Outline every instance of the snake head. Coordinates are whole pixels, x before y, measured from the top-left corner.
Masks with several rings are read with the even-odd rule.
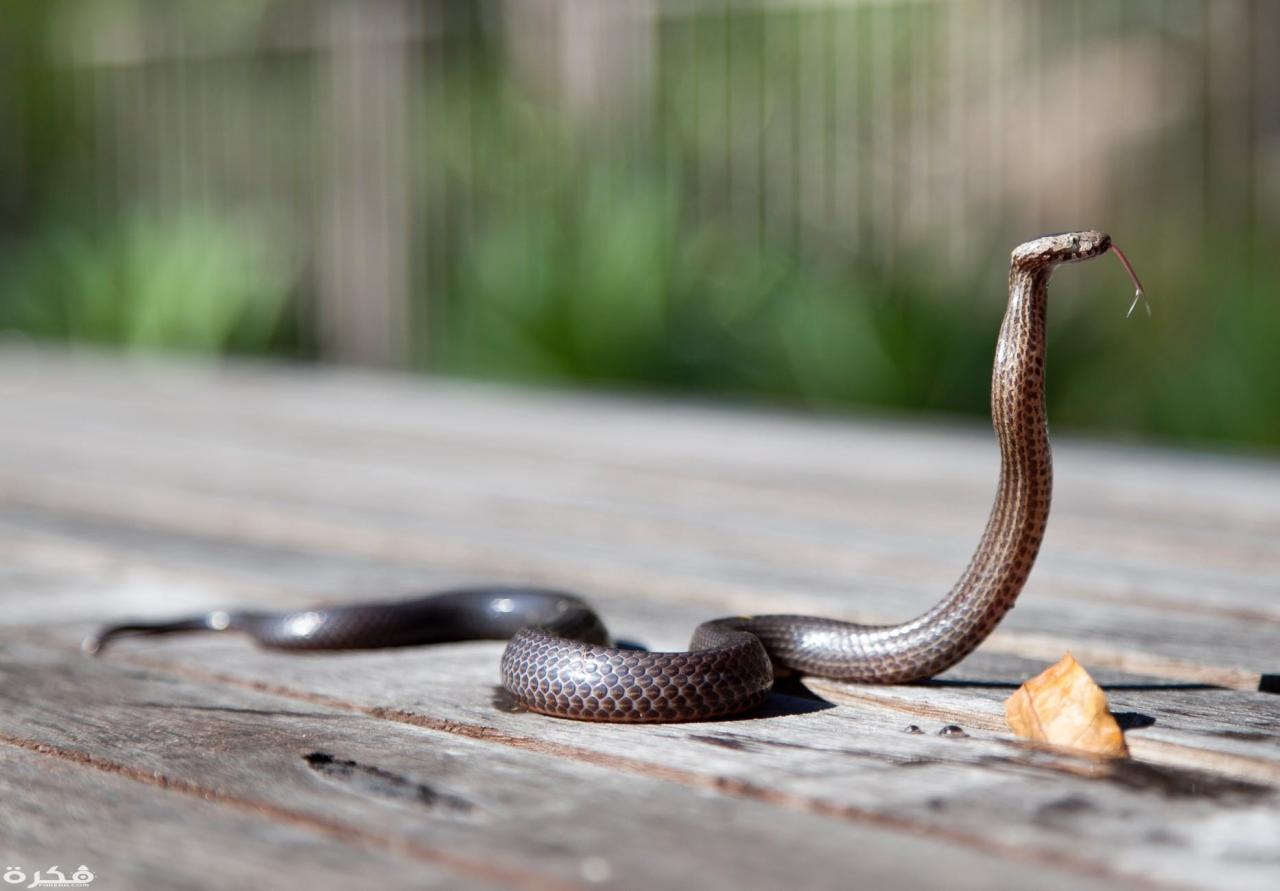
[[[1110,235],[1096,230],[1082,230],[1073,232],[1058,233],[1042,236],[1018,246],[1012,253],[1012,266],[1028,271],[1042,268],[1051,269],[1062,264],[1091,259],[1107,252],[1111,247]]]

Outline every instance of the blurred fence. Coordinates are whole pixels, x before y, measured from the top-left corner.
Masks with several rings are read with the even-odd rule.
[[[581,370],[600,358],[603,377],[646,376],[627,365],[610,366],[610,350],[661,312],[670,328],[673,299],[708,303],[681,316],[680,330],[729,323],[753,306],[715,307],[717,281],[732,291],[738,266],[752,262],[755,287],[786,290],[793,277],[759,285],[774,265],[834,271],[827,282],[871,275],[890,291],[901,276],[971,289],[1005,264],[1009,245],[1033,233],[1087,225],[1107,228],[1134,253],[1153,293],[1211,287],[1212,270],[1187,258],[1219,242],[1246,284],[1270,258],[1280,226],[1280,4],[1246,0],[953,0],[714,3],[695,0],[526,0],[507,3],[264,1],[250,4],[64,3],[44,22],[54,61],[50,84],[31,94],[18,77],[7,110],[20,137],[0,163],[33,179],[0,187],[9,231],[30,227],[36,197],[57,216],[110,226],[134,213],[212,217],[274,253],[273,282],[287,281],[288,349],[364,364],[445,367],[477,336],[492,353],[523,349],[527,365]],[[697,379],[696,358],[647,376]],[[576,347],[538,329],[578,326]],[[670,348],[686,357],[701,348],[693,341]]]

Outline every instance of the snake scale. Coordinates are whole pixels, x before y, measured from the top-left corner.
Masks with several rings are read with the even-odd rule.
[[[926,679],[958,663],[988,636],[1015,602],[1034,564],[1049,517],[1052,475],[1044,395],[1047,288],[1057,266],[1087,260],[1114,250],[1142,293],[1130,265],[1105,233],[1089,230],[1044,236],[1021,245],[1012,252],[1007,307],[997,343],[991,386],[992,419],[1001,454],[999,482],[989,520],[969,564],[948,594],[925,614],[897,625],[865,625],[808,616],[780,615],[717,619],[696,628],[688,652],[646,652],[611,647],[603,624],[587,603],[569,593],[532,588],[480,588],[446,592],[413,600],[310,609],[284,613],[222,612],[166,623],[133,623],[107,627],[84,644],[94,654],[118,636],[196,630],[233,630],[247,633],[264,647],[291,650],[353,649],[413,645],[481,638],[510,639],[501,661],[502,682],[517,703],[535,711],[564,718],[616,722],[668,722],[713,719],[747,711],[766,699],[776,673],[798,673],[867,683],[894,684]]]

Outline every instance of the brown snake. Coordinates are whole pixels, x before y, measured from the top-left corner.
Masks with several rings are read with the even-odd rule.
[[[115,636],[193,630],[237,630],[249,633],[262,645],[282,649],[344,649],[409,645],[478,638],[510,638],[501,665],[503,684],[518,703],[544,714],[587,720],[623,722],[665,722],[709,719],[739,713],[763,702],[778,671],[870,683],[904,683],[928,678],[956,664],[981,644],[1013,605],[1028,577],[1042,541],[1050,509],[1051,461],[1044,397],[1045,327],[1048,282],[1056,266],[1115,252],[1135,282],[1138,300],[1143,291],[1126,259],[1104,233],[1090,230],[1044,236],[1019,246],[1012,252],[1008,305],[997,343],[991,390],[992,420],[1002,456],[999,483],[988,522],[972,559],[950,592],[925,614],[899,625],[863,625],[807,616],[781,615],[718,619],[697,627],[688,652],[661,653],[607,647],[608,635],[595,613],[575,595],[531,588],[486,588],[447,592],[404,602],[363,604],[280,613],[220,612],[163,624],[134,623],[107,628],[84,644],[94,654]]]

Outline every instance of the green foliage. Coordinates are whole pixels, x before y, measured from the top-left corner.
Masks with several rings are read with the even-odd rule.
[[[986,415],[992,352],[1004,304],[1004,276],[998,263],[978,274],[948,268],[926,247],[890,275],[854,261],[841,264],[807,257],[712,226],[691,227],[683,221],[677,193],[653,177],[622,183],[599,172],[585,174],[527,214],[481,224],[459,259],[450,302],[458,309],[445,326],[436,360],[444,370],[495,376],[751,395],[838,410],[870,406]],[[1049,398],[1055,426],[1119,435],[1147,434],[1174,440],[1280,446],[1280,353],[1273,341],[1280,328],[1280,275],[1272,262],[1225,239],[1206,239],[1193,252],[1161,262],[1163,240],[1155,233],[1128,246],[1131,256],[1149,261],[1144,271],[1154,313],[1124,317],[1132,291],[1118,263],[1106,259],[1057,273],[1050,310]],[[986,253],[998,262],[1009,246],[993,239]]]
[[[114,226],[93,231],[52,227],[10,251],[0,271],[6,286],[0,297],[0,327],[15,328],[43,337],[123,345],[130,348],[168,348],[207,353],[267,349],[280,334],[283,312],[293,285],[293,271],[260,227],[248,222],[188,212],[168,215],[137,213]]]
[[[1120,433],[1145,433],[1196,445],[1231,443],[1280,447],[1280,354],[1275,347],[1275,335],[1280,329],[1280,267],[1260,246],[1223,235],[1210,235],[1190,243],[1176,225],[1157,226],[1128,249],[1130,254],[1149,259],[1149,270],[1142,270],[1153,307],[1150,319],[1139,308],[1132,319],[1124,319],[1127,296],[1118,270],[1091,270],[1092,300],[1051,324],[1049,389],[1053,416],[1064,425]],[[1168,251],[1170,244],[1186,244],[1187,251]]]
[[[538,109],[504,73],[499,49],[483,42],[467,47],[466,92],[433,103],[424,118],[435,166],[423,178],[450,246],[434,260],[443,270],[424,301],[434,339],[423,346],[429,367],[446,372],[749,396],[840,411],[869,406],[987,416],[992,350],[1004,306],[1005,260],[1012,245],[1031,232],[991,232],[960,260],[935,242],[899,245],[893,266],[825,244],[817,233],[794,233],[789,223],[743,213],[722,165],[725,153],[760,151],[759,133],[729,121],[759,119],[768,127],[791,82],[741,70],[762,59],[764,19],[740,15],[723,24],[713,18],[664,36],[661,90],[652,129],[622,147]],[[1049,411],[1056,427],[1191,442],[1280,447],[1280,353],[1271,342],[1280,327],[1280,270],[1265,246],[1280,234],[1239,219],[1211,228],[1184,189],[1144,192],[1140,208],[1108,221],[1145,278],[1155,314],[1124,317],[1131,291],[1118,263],[1104,260],[1059,272],[1050,309]],[[766,35],[774,72],[790,70],[789,19]],[[729,51],[737,68],[734,104],[725,103]],[[1199,145],[1194,121],[1178,139]]]
[[[472,4],[451,4],[422,82],[410,93],[410,158],[422,161],[403,174],[414,230],[424,235],[422,263],[412,271],[420,367],[449,373],[741,396],[839,411],[869,407],[985,415],[993,344],[1004,303],[1004,259],[1015,241],[1036,233],[992,231],[959,258],[923,233],[910,245],[887,219],[876,241],[895,245],[891,264],[880,250],[852,251],[839,242],[881,227],[878,217],[824,227],[802,213],[797,189],[770,204],[763,186],[820,160],[798,142],[831,123],[819,94],[855,104],[861,123],[839,141],[840,182],[858,181],[859,213],[882,212],[894,189],[870,180],[869,153],[910,148],[880,145],[887,122],[949,99],[915,92],[911,64],[923,54],[943,54],[942,4],[682,15],[658,27],[654,81],[645,108],[609,108],[580,118],[517,73],[502,36]],[[1050,309],[1049,408],[1055,427],[1280,448],[1280,300],[1277,220],[1263,198],[1206,202],[1201,180],[1174,175],[1204,165],[1206,119],[1190,115],[1154,142],[1133,149],[1114,219],[1080,221],[1112,227],[1146,279],[1155,315],[1124,319],[1129,289],[1119,267],[1106,259],[1059,273]],[[73,66],[49,64],[47,27],[62,4],[21,3],[17,25],[0,39],[15,61],[0,82],[0,106],[24,109],[14,140],[0,142],[0,170],[16,165],[25,175],[0,178],[0,326],[55,338],[192,351],[294,351],[305,319],[289,303],[300,282],[294,262],[272,242],[268,223],[179,206],[86,223],[81,196],[114,168],[85,164],[85,145],[95,145]],[[296,189],[314,190],[313,177],[335,174],[313,132],[270,132],[296,156]],[[220,7],[183,5],[174,15],[189,28],[246,29],[276,6],[264,1],[225,16]],[[1047,26],[1029,64],[1048,64],[1036,54],[1077,51],[1073,27]],[[265,84],[265,70],[220,61],[190,82],[213,82],[224,67],[242,83]],[[96,17],[128,9],[135,27],[150,19],[151,6],[122,1]],[[125,200],[148,200],[144,176],[117,184]],[[226,164],[231,183],[259,143],[248,141]],[[858,78],[836,83],[840,54],[853,58]],[[1122,39],[1087,17],[1088,40]],[[286,79],[280,102],[310,101]],[[1214,180],[1240,193],[1250,179]],[[148,157],[182,149],[155,142]],[[126,132],[116,147],[128,157],[133,147]],[[241,102],[233,88],[219,102]]]
[[[974,301],[930,293],[925,283],[903,275],[888,279],[856,266],[823,265],[769,245],[759,246],[724,228],[683,226],[676,194],[656,180],[617,181],[601,171],[585,175],[529,218],[501,217],[481,229],[460,262],[453,303],[458,307],[441,341],[440,364],[447,369],[506,377],[595,382],[746,394],[825,405],[870,404],[976,411],[984,406],[992,336],[1001,308],[997,299],[975,314]]]

